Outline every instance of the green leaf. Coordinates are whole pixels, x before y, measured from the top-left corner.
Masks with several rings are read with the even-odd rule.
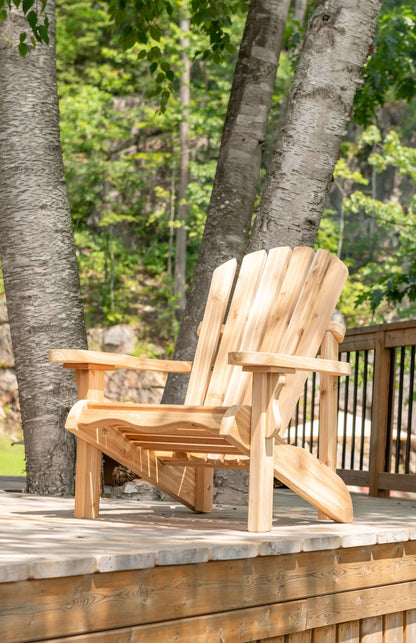
[[[155,73],[153,72],[157,69],[157,65],[158,66],[156,62],[153,62],[149,67],[151,73]]]
[[[24,42],[20,42],[18,46],[18,50],[20,55],[24,58],[26,55],[28,51],[28,47]]]
[[[156,27],[158,26],[150,25],[149,29],[149,33],[153,40],[160,42],[161,34],[160,28]]]
[[[22,9],[23,7],[23,12],[26,14],[33,5],[35,1],[36,0],[23,0]]]
[[[149,50],[149,51],[147,55],[148,61],[157,59],[161,57],[161,51],[159,47],[155,46]]]
[[[34,31],[37,24],[38,17],[36,12],[33,10],[27,14],[27,18],[28,22],[32,29]]]
[[[6,10],[1,10],[0,13],[0,22],[1,22],[7,18],[7,14]]]
[[[172,70],[168,70],[166,73],[166,77],[169,81],[173,82],[175,76],[173,71]]]
[[[43,25],[42,25],[38,27],[38,34],[41,42],[42,40],[45,44],[49,45],[49,38],[48,29]]]
[[[20,6],[21,2],[21,0],[13,0],[13,3],[17,9]]]

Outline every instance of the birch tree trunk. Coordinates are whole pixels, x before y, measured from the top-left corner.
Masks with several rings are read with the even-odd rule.
[[[181,55],[182,69],[180,81],[180,104],[182,112],[180,126],[180,151],[179,178],[177,206],[177,219],[183,223],[176,229],[175,242],[174,290],[176,297],[176,310],[177,318],[181,320],[186,304],[186,259],[187,239],[186,222],[188,215],[188,205],[186,201],[186,194],[189,178],[190,142],[189,121],[190,79],[191,63],[188,56],[189,39],[182,35],[180,42],[182,49]],[[185,34],[189,32],[189,20],[182,18],[180,22],[180,29]]]
[[[196,267],[174,354],[175,359],[193,359],[197,340],[196,331],[202,318],[212,273],[215,267],[232,257],[241,258],[246,247],[250,229],[259,177],[263,146],[285,26],[291,0],[252,0],[248,14],[235,71],[219,154],[219,158],[203,237]],[[186,389],[186,377],[170,374],[163,399],[165,403],[183,401]]]
[[[59,133],[58,106],[55,66],[55,21],[53,0],[48,0],[47,9],[50,22],[50,46],[38,45],[34,50],[31,45],[25,59],[20,56],[17,47],[20,32],[25,31],[25,24],[19,12],[13,6],[8,18],[0,26],[0,200],[1,206],[0,229],[0,247],[7,303],[17,375],[25,443],[28,491],[32,493],[63,495],[73,493],[75,450],[73,436],[64,429],[65,416],[76,395],[72,373],[47,362],[48,349],[63,347],[86,348],[86,337],[70,214],[66,191]]]
[[[274,156],[265,183],[258,214],[255,221],[248,249],[252,251],[261,248],[267,249],[279,245],[303,245],[312,246],[315,241],[341,142],[352,114],[353,101],[357,86],[361,83],[361,75],[374,35],[382,0],[322,0],[310,19],[286,109],[281,123]]]
[[[294,3],[294,19],[298,22],[299,22],[302,27],[305,21],[305,17],[307,6],[307,0],[295,0]]]

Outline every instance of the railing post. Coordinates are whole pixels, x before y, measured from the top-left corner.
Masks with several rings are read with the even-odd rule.
[[[389,497],[389,491],[378,489],[378,479],[379,473],[384,472],[387,445],[388,429],[389,387],[390,380],[391,350],[385,346],[385,331],[382,330],[377,332],[375,344],[374,359],[374,375],[371,430],[370,443],[369,480],[369,492],[370,496]]]

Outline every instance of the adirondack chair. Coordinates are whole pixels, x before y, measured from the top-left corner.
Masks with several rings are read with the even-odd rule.
[[[273,477],[277,478],[317,508],[320,517],[342,522],[352,522],[352,504],[348,490],[335,471],[337,413],[336,394],[337,376],[350,374],[350,364],[338,361],[338,342],[342,340],[344,328],[330,320],[347,276],[347,269],[340,260],[323,250],[280,247],[247,255],[243,260],[229,308],[228,304],[236,270],[236,260],[231,260],[218,267],[214,272],[193,363],[145,359],[83,350],[51,350],[48,358],[74,370],[80,399],[70,411],[65,427],[78,437],[76,476],[75,517],[95,518],[99,510],[101,453],[106,454],[193,510],[205,512],[212,510],[213,467],[249,469],[248,529],[254,533],[272,529]],[[171,372],[191,373],[184,405],[151,405],[104,402],[104,372],[118,367]],[[320,460],[306,450],[286,443],[283,437],[310,370],[321,373]],[[316,357],[321,346],[321,358]]]

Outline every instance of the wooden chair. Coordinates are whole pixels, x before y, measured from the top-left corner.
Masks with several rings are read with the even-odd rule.
[[[213,467],[249,469],[248,529],[254,533],[272,529],[273,485],[274,476],[318,508],[320,517],[342,522],[352,522],[352,502],[347,488],[335,472],[337,415],[337,376],[350,374],[349,364],[338,361],[338,344],[346,329],[330,320],[347,276],[347,269],[340,260],[323,250],[280,247],[268,252],[260,251],[247,255],[243,260],[229,308],[228,304],[236,269],[236,260],[231,260],[217,268],[214,272],[193,363],[145,359],[81,350],[51,350],[48,358],[74,370],[80,398],[69,413],[66,428],[78,437],[76,477],[75,517],[98,517],[100,489],[101,452],[106,454],[195,511],[207,512],[212,509]],[[184,405],[153,405],[121,404],[104,401],[104,372],[118,367],[171,372],[191,373]],[[283,437],[310,370],[321,373],[320,460],[305,450],[285,443]],[[320,348],[321,358],[315,357]]]

